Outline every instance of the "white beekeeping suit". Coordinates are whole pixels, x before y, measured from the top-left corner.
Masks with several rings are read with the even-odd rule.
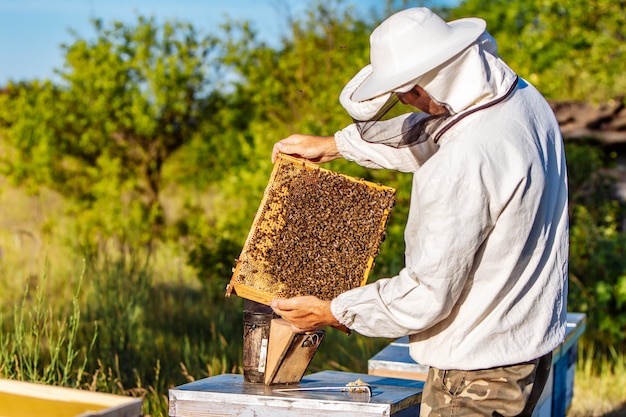
[[[408,113],[385,121],[381,117],[388,109],[393,92],[363,98],[363,88],[372,78],[372,68],[365,67],[343,90],[340,101],[356,122],[335,134],[337,147],[343,157],[367,167],[391,169],[414,173],[409,216],[405,232],[405,267],[395,276],[346,292],[331,302],[332,314],[344,325],[364,335],[380,337],[410,336],[410,353],[420,363],[444,369],[475,369],[524,362],[551,352],[563,339],[565,331],[568,243],[567,184],[564,150],[558,124],[547,102],[533,86],[516,75],[497,55],[497,46],[483,28],[469,45],[452,57],[407,82],[408,87],[418,84],[437,102],[448,110],[447,114],[435,118],[423,113]]]

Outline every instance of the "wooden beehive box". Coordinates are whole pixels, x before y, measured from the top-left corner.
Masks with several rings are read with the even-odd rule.
[[[392,208],[395,203],[395,189],[334,172],[296,158],[284,155],[279,155],[250,231],[236,265],[227,290],[227,296],[233,292],[242,297],[268,305],[274,298],[287,298],[303,295],[312,295],[328,300],[345,291],[365,284],[385,234],[385,227]]]
[[[0,416],[7,417],[28,417],[32,416],[61,417],[140,417],[142,410],[142,399],[111,394],[87,391],[63,387],[52,386],[35,383],[0,379]]]

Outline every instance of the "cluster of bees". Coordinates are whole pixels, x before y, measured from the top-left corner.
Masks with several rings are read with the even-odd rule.
[[[287,298],[299,295],[312,295],[328,300],[347,290],[364,284],[380,244],[384,238],[386,221],[395,202],[395,190],[350,177],[318,167],[312,168],[301,163],[284,163],[273,175],[273,179],[266,190],[264,200],[242,256],[248,265],[241,268],[238,279],[250,286],[279,298]]]

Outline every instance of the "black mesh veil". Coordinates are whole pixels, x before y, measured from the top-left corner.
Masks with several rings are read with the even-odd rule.
[[[439,116],[432,116],[422,112],[416,111],[417,109],[402,106],[396,94],[391,94],[391,96],[375,115],[368,120],[353,120],[362,139],[367,142],[381,144],[397,148],[413,147],[416,158],[423,164],[439,147],[433,140],[433,133],[450,117],[449,113]],[[403,110],[407,112],[397,115],[396,114]]]

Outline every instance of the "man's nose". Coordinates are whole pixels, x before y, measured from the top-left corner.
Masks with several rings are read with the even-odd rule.
[[[405,93],[396,93],[396,94],[398,98],[402,104],[407,105],[409,104],[405,98],[407,94]]]

